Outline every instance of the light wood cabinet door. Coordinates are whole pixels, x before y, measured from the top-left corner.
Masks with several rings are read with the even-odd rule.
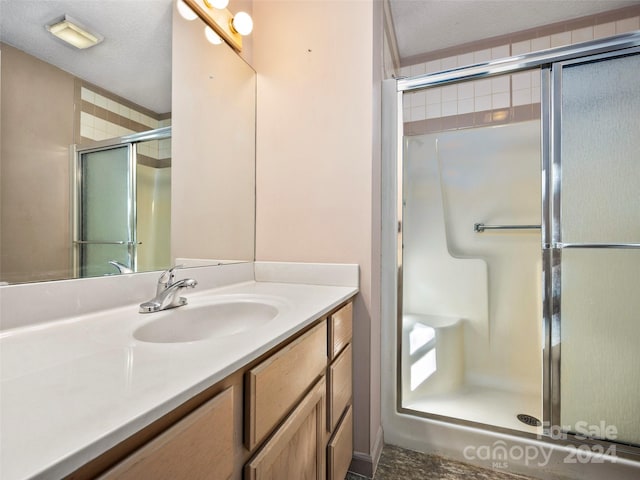
[[[326,441],[325,418],[325,399],[326,383],[323,376],[314,386],[282,424],[245,467],[244,480],[325,480],[325,451]]]
[[[246,401],[245,444],[250,451],[267,437],[300,400],[304,394],[317,378],[324,373],[327,363],[327,329],[326,322],[322,322],[251,370],[246,375]]]
[[[139,449],[100,477],[101,480],[137,480],[144,479],[165,480],[188,479],[226,480],[232,476],[234,465],[233,388],[228,388],[191,413],[150,442]]]
[[[328,367],[328,412],[327,416],[328,422],[328,430],[333,432],[347,405],[351,404],[352,394],[352,347],[350,343],[332,364]]]
[[[329,357],[332,361],[352,339],[352,326],[353,304],[352,301],[334,313],[329,318]]]
[[[330,440],[327,448],[328,466],[328,471],[327,480],[344,480],[348,471],[352,459],[353,445],[353,434],[352,407],[350,406],[341,420],[333,436]]]

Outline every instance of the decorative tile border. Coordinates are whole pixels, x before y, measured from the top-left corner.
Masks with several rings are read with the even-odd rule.
[[[405,125],[405,134],[414,135],[431,132],[529,120],[540,116],[540,72],[536,69],[509,75],[410,92],[404,95],[403,114]],[[401,76],[413,76],[441,71],[487,61],[610,36],[640,29],[640,5],[633,6],[493,38],[408,58],[402,60]]]

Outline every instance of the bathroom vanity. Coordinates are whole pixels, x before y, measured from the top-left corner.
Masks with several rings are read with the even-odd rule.
[[[357,265],[332,280],[322,274],[315,280],[295,268],[277,269],[273,265],[225,266],[234,283],[225,283],[217,272],[213,281],[206,278],[210,270],[196,267],[180,275],[196,278],[203,290],[187,295],[188,306],[152,314],[139,314],[135,304],[49,322],[9,329],[2,332],[2,428],[3,448],[1,470],[3,479],[46,478],[160,479],[199,478],[226,479],[293,478],[344,479],[352,457],[352,298],[357,292]],[[237,326],[202,327],[203,314],[225,307],[225,317]],[[2,314],[13,308],[14,292],[3,291]],[[262,320],[245,320],[228,312],[241,307],[246,317],[255,309]],[[184,328],[171,331],[169,319],[181,322]],[[264,316],[265,306],[277,311]],[[184,335],[184,329],[197,333]]]

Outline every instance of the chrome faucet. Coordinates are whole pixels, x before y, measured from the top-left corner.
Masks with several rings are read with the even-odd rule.
[[[187,299],[178,295],[185,288],[193,288],[197,285],[197,281],[193,279],[183,279],[174,282],[175,276],[175,270],[182,266],[175,266],[168,270],[163,272],[160,277],[157,284],[156,295],[153,299],[140,305],[140,313],[151,313],[182,306],[187,304]]]
[[[134,273],[134,272],[131,268],[124,264],[120,262],[113,260],[111,260],[107,262],[112,265],[117,269],[120,274],[127,274]]]

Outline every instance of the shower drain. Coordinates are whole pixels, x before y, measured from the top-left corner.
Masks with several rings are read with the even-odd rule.
[[[518,414],[517,416],[518,420],[530,426],[538,427],[542,425],[541,421],[535,417],[527,414]]]

